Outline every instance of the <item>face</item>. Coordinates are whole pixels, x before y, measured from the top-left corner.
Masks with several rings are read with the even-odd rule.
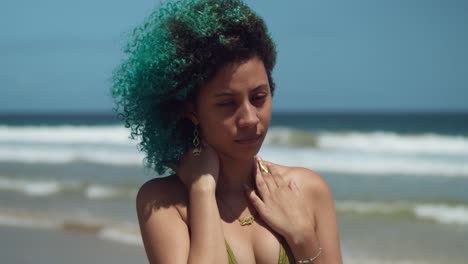
[[[249,159],[258,153],[268,129],[271,117],[272,99],[268,78],[264,65],[261,59],[257,57],[240,62],[228,64],[221,68],[219,72],[200,90],[192,119],[194,123],[199,125],[203,139],[214,148],[218,155],[234,159]]]

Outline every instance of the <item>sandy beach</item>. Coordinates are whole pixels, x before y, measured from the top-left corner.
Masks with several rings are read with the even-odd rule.
[[[463,253],[468,244],[465,238],[466,231],[463,227],[458,231],[452,227],[442,228],[433,228],[438,224],[427,222],[425,224],[415,223],[404,218],[396,221],[385,219],[381,217],[370,217],[365,221],[359,216],[339,215],[343,257],[344,263],[355,264],[464,264],[466,257]],[[0,247],[1,263],[12,264],[59,264],[64,263],[71,264],[94,263],[107,264],[148,263],[143,246],[137,243],[125,243],[99,238],[95,232],[88,232],[84,230],[68,230],[36,229],[25,227],[0,227]]]
[[[71,264],[96,263],[105,264],[144,263],[148,263],[144,250],[141,246],[124,244],[108,241],[98,239],[92,235],[83,233],[49,230],[41,230],[24,228],[6,227],[0,227],[0,249],[1,263],[6,264],[60,264],[64,263]]]

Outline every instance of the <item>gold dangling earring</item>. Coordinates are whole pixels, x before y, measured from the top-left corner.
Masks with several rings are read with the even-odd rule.
[[[195,125],[195,127],[193,133],[193,138],[192,142],[193,146],[192,154],[195,156],[200,156],[202,149],[201,149],[199,136],[198,125]]]

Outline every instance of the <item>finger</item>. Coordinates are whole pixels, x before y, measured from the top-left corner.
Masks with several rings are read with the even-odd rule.
[[[174,163],[167,163],[166,166],[173,171],[177,173],[178,168],[176,164]]]
[[[256,156],[255,159],[260,168],[261,171],[265,173],[269,173],[269,172],[266,166],[263,162],[263,161],[260,157]]]
[[[270,192],[274,190],[278,187],[275,182],[272,176],[269,172],[264,172],[263,170],[259,170],[261,171],[260,174],[266,184],[267,187]],[[260,157],[257,157],[257,162],[259,167],[262,167],[267,168],[265,164]]]
[[[261,215],[262,215],[265,205],[263,201],[255,192],[250,186],[246,185],[244,185],[245,192],[252,204],[256,210]]]
[[[203,148],[209,148],[209,146],[203,137],[201,137],[201,139],[200,144],[201,142],[200,146]]]
[[[270,192],[262,175],[262,173],[259,164],[255,164],[256,168],[255,179],[256,186],[261,198],[264,199],[269,193]]]
[[[272,163],[267,163],[266,167],[272,176],[272,177],[275,182],[275,183],[278,187],[282,187],[287,185],[287,184],[284,180],[280,173],[278,172],[277,167],[271,164]]]
[[[300,188],[298,186],[295,180],[293,179],[292,178],[289,182],[288,186],[293,192],[294,193],[298,196],[302,198],[304,197],[302,192]]]

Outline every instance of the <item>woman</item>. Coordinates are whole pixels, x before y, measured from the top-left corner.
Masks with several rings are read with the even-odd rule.
[[[168,177],[151,179],[141,187],[137,196],[137,212],[146,253],[151,263],[342,263],[333,197],[328,186],[321,176],[311,170],[284,166],[265,161],[256,156],[266,135],[271,117],[274,86],[271,76],[276,56],[275,46],[262,20],[240,0],[183,0],[163,5],[147,19],[144,25],[134,31],[133,41],[128,46],[128,57],[114,73],[113,94],[122,110],[121,116],[132,130],[132,137],[141,139],[140,147],[146,154],[146,165],[161,173],[170,167],[175,173]]]

